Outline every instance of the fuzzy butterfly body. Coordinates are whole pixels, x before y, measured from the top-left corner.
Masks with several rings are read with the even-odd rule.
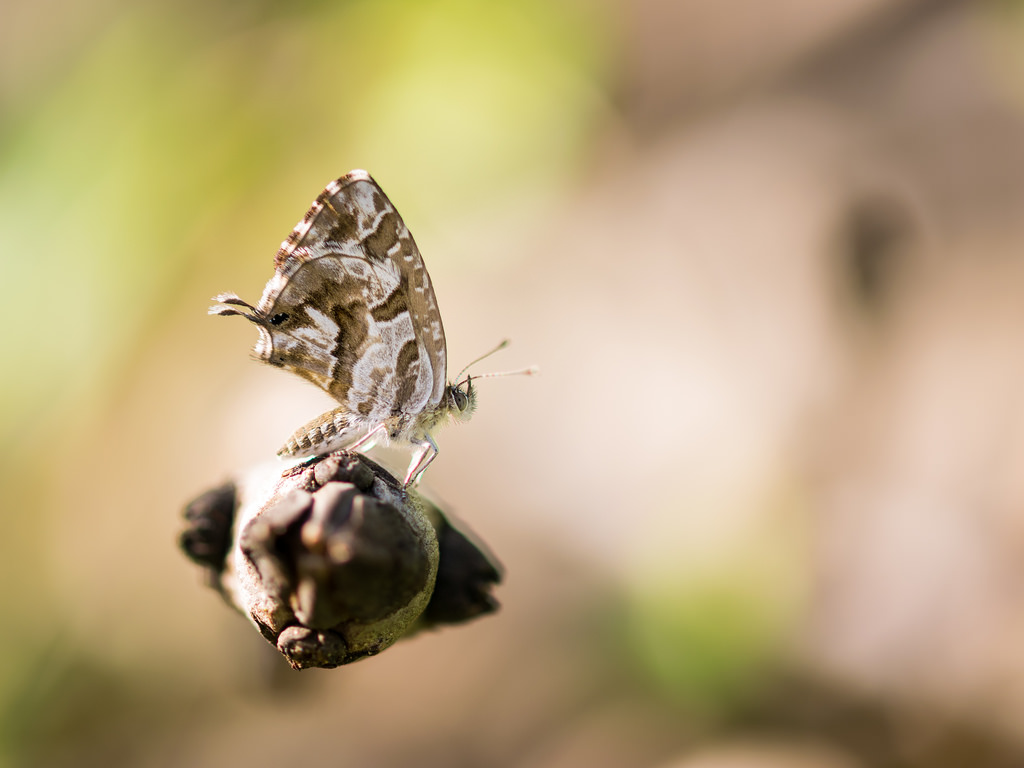
[[[415,483],[438,452],[430,431],[451,415],[467,420],[475,408],[475,395],[470,378],[463,385],[447,383],[445,335],[431,282],[416,244],[394,206],[368,173],[356,170],[327,185],[275,256],[275,272],[255,307],[228,293],[217,296],[211,314],[244,316],[261,331],[253,353],[266,363],[292,371],[327,391],[341,404],[298,430],[278,452],[281,457],[317,456],[344,448],[356,448],[380,437],[417,447],[404,484]]]

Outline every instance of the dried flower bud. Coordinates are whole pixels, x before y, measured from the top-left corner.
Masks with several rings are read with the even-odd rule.
[[[187,528],[179,540],[190,558],[209,569],[213,586],[234,606],[247,615],[295,668],[333,667],[373,655],[420,628],[464,621],[497,609],[490,591],[501,575],[485,554],[446,520],[443,514],[416,494],[404,491],[398,481],[376,464],[357,454],[339,453],[305,463],[282,474],[279,467],[260,467],[235,482],[205,493],[186,507]]]

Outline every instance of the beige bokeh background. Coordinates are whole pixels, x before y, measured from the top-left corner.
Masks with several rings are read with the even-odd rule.
[[[1024,5],[933,0],[544,2],[158,3],[19,1],[0,7],[0,242],[7,353],[0,369],[2,521],[0,541],[0,765],[263,766],[319,761],[329,765],[741,767],[1016,765],[1024,762],[1024,44]],[[227,289],[254,300],[271,272],[273,252],[326,181],[357,166],[371,171],[404,215],[431,269],[455,369],[508,336],[514,343],[485,367],[541,366],[541,376],[483,381],[474,421],[445,431],[424,488],[490,546],[507,571],[498,615],[403,642],[376,658],[333,671],[291,672],[243,618],[227,610],[175,547],[183,504],[234,471],[270,456],[292,429],[330,405],[324,393],[248,358],[254,329],[205,315],[210,296]]]

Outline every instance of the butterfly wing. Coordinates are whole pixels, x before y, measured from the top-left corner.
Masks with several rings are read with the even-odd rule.
[[[275,256],[275,272],[254,312],[262,335],[254,351],[264,362],[290,370],[328,391],[354,419],[371,424],[399,414],[417,414],[441,401],[446,383],[446,346],[443,328],[431,282],[413,238],[393,205],[366,171],[354,171],[328,185]]]

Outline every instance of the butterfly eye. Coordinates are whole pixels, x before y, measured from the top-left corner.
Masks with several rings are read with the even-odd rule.
[[[290,316],[286,313],[279,313],[270,318],[270,324],[276,326],[281,324],[286,321]]]
[[[456,406],[460,412],[465,411],[468,404],[468,398],[465,392],[460,389],[454,389],[452,394]]]

